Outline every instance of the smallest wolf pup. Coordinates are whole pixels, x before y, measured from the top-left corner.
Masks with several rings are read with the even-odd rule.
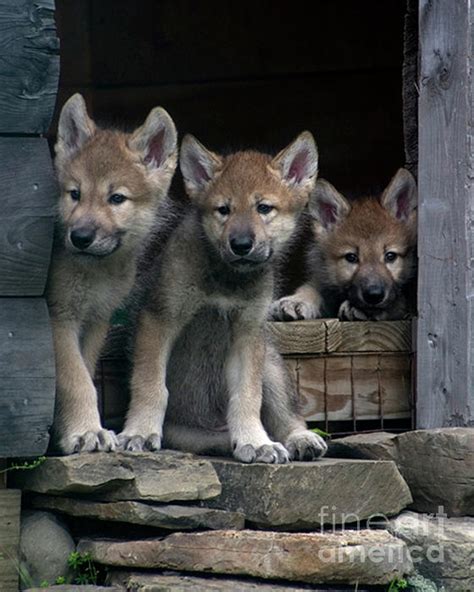
[[[337,315],[341,320],[394,320],[406,318],[412,312],[410,300],[416,269],[417,216],[417,191],[414,177],[405,169],[399,169],[380,198],[366,197],[350,202],[325,180],[318,180],[309,205],[314,241],[308,254],[307,264],[309,281],[303,285],[292,295],[284,297],[273,303],[271,309],[271,316],[278,320],[298,320]]]
[[[131,134],[99,129],[88,115],[83,97],[76,93],[65,104],[60,114],[55,164],[60,187],[57,228],[47,291],[47,300],[51,317],[56,361],[57,389],[53,433],[56,446],[65,454],[97,450],[110,451],[116,447],[116,434],[102,428],[93,377],[97,361],[108,331],[112,312],[123,304],[134,285],[138,258],[148,240],[159,227],[159,205],[164,203],[177,163],[177,136],[174,124],[167,112],[161,108],[153,109],[142,126]]]

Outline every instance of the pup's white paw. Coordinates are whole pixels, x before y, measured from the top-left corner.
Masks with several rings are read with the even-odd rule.
[[[318,318],[321,316],[319,308],[310,303],[303,301],[297,297],[293,296],[287,296],[289,297],[284,297],[272,303],[270,307],[269,316],[271,319],[279,321],[284,321],[305,320]]]
[[[364,321],[369,320],[367,316],[364,312],[357,308],[351,305],[349,301],[345,300],[341,305],[338,312],[338,319],[345,321]]]
[[[112,430],[100,429],[98,430],[92,430],[79,434],[72,434],[61,437],[59,441],[59,447],[63,453],[67,455],[76,453],[101,451],[106,452],[114,451],[117,447],[118,443],[116,434]]]
[[[153,451],[157,451],[161,449],[162,437],[157,433],[148,434],[146,436],[138,434],[130,434],[123,432],[118,435],[118,446],[120,450],[131,452]]]
[[[255,463],[257,462],[273,464],[283,464],[289,462],[289,456],[288,452],[283,445],[277,442],[271,442],[258,447],[251,444],[244,444],[236,447],[233,454],[235,458],[245,463]]]
[[[301,430],[303,431],[291,433],[285,444],[285,445],[289,452],[291,460],[310,461],[322,457],[327,451],[328,447],[324,439],[317,434],[309,430]]]

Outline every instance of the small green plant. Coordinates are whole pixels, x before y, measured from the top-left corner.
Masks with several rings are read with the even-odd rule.
[[[48,588],[49,586],[49,582],[45,580],[43,580],[40,584],[40,588]]]
[[[97,585],[98,573],[96,568],[89,553],[82,553],[75,551],[70,554],[68,560],[68,564],[74,572],[74,583],[80,585]]]
[[[26,461],[22,463],[13,463],[7,468],[0,470],[0,474],[6,473],[10,471],[17,470],[31,470],[36,468],[45,462],[46,458],[45,456],[41,456],[31,461]]]
[[[324,438],[328,439],[331,437],[330,434],[318,428],[313,428],[309,431],[311,431]]]
[[[63,576],[58,576],[55,581],[55,585],[62,585],[66,583],[66,578]]]
[[[401,578],[395,578],[390,584],[387,592],[399,592],[400,590],[404,590],[408,588],[408,583],[405,579]]]

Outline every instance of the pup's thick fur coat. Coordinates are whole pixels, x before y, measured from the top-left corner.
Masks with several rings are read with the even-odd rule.
[[[327,181],[318,180],[309,204],[314,240],[308,254],[307,263],[309,280],[292,295],[284,297],[274,303],[271,308],[271,316],[278,320],[296,320],[316,318],[323,316],[337,316],[343,320],[394,320],[404,318],[413,312],[411,300],[416,269],[417,218],[416,214],[417,196],[415,180],[407,170],[400,168],[380,198],[366,197],[350,202],[345,198]]]
[[[305,132],[275,158],[256,152],[240,152],[223,158],[209,151],[190,135],[183,140],[180,164],[191,206],[150,273],[148,296],[139,316],[136,336],[131,404],[120,440],[126,450],[157,450],[162,446],[200,453],[232,454],[243,462],[285,462],[290,458],[311,459],[322,455],[327,449],[323,439],[310,431],[296,409],[296,393],[282,360],[265,333],[265,320],[273,292],[273,263],[284,250],[298,225],[299,216],[306,204],[317,175],[317,151],[311,134]]]
[[[177,163],[176,131],[170,116],[161,108],[153,109],[143,125],[132,134],[99,129],[88,116],[83,98],[78,93],[69,99],[62,109],[59,123],[55,162],[60,188],[57,231],[47,291],[47,297],[52,323],[56,359],[57,389],[54,429],[55,446],[66,455],[74,452],[115,449],[116,441],[115,433],[102,428],[93,381],[94,370],[108,330],[112,312],[124,303],[135,281],[137,260],[148,238],[158,226],[158,205],[164,201]]]

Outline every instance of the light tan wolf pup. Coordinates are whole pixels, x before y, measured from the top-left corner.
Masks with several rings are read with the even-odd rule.
[[[76,93],[65,104],[60,115],[55,163],[60,187],[57,232],[47,290],[47,299],[51,316],[56,359],[57,389],[54,429],[55,443],[63,453],[99,450],[113,450],[116,444],[115,434],[102,428],[93,377],[98,357],[106,337],[112,312],[122,305],[130,292],[135,280],[137,259],[149,237],[158,226],[158,205],[165,200],[177,161],[177,139],[175,127],[169,115],[161,108],[153,109],[142,126],[132,134],[99,129],[89,117],[82,96]]]
[[[414,177],[405,169],[399,169],[380,198],[368,197],[349,202],[326,180],[318,180],[309,205],[314,237],[314,243],[309,252],[307,261],[309,282],[300,287],[293,295],[281,298],[272,305],[271,316],[278,320],[296,320],[316,318],[323,316],[337,316],[343,320],[395,320],[407,317],[413,311],[414,282],[416,271],[417,213],[417,192]]]
[[[324,440],[309,430],[297,410],[296,392],[286,371],[284,363],[265,333],[265,322],[274,287],[273,266],[287,246],[298,225],[299,216],[306,205],[317,175],[317,151],[312,135],[306,131],[274,158],[254,151],[241,152],[224,157],[209,151],[192,136],[186,136],[182,144],[180,166],[191,203],[186,215],[173,234],[151,274],[151,287],[145,308],[141,311],[136,336],[131,403],[123,433],[118,437],[126,450],[158,450],[162,446],[200,453],[232,454],[243,462],[283,463],[291,458],[305,460],[320,456],[327,450]]]

